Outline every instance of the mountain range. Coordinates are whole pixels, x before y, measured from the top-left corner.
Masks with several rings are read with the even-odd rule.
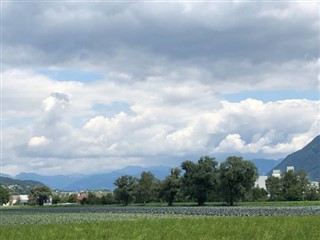
[[[170,167],[161,166],[151,167],[145,168],[137,166],[127,166],[125,168],[108,173],[91,174],[89,175],[82,174],[60,175],[49,176],[41,175],[34,173],[27,173],[23,172],[15,176],[14,179],[27,180],[31,179],[39,181],[47,185],[51,188],[56,189],[70,191],[76,191],[89,189],[93,190],[98,189],[106,189],[113,190],[115,187],[113,183],[118,178],[122,176],[127,174],[132,176],[139,177],[143,171],[148,171],[152,172],[155,177],[159,179],[164,179],[170,172]]]
[[[292,166],[294,167],[294,171],[305,170],[308,175],[309,180],[314,181],[319,181],[320,179],[320,135],[315,138],[308,144],[300,150],[293,153],[289,155],[282,161],[277,165],[270,171],[269,170],[268,175],[271,175],[272,171],[272,170],[277,169],[281,171],[281,172],[285,172],[287,167],[288,166]]]
[[[131,175],[136,177],[140,177],[140,174],[144,171],[148,171],[152,172],[155,177],[161,180],[168,176],[170,172],[171,167],[165,166],[157,166],[145,168],[137,166],[128,166],[126,167],[109,173],[89,174],[91,175],[81,174],[60,175],[48,176],[42,175],[35,173],[29,173],[23,172],[13,177],[6,174],[2,174],[3,176],[10,177],[15,179],[24,180],[34,180],[42,183],[48,186],[53,189],[56,189],[70,191],[76,191],[89,189],[93,190],[98,189],[106,189],[113,190],[115,187],[113,183],[117,178],[126,174]],[[268,159],[254,159],[253,162],[258,167],[259,175],[264,175],[272,168],[279,163],[279,161]]]

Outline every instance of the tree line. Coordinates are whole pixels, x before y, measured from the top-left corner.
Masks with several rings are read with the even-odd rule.
[[[244,200],[248,192],[250,192],[254,186],[255,182],[258,177],[258,172],[256,167],[251,161],[247,161],[240,157],[228,157],[218,168],[218,163],[214,158],[207,156],[202,156],[196,163],[188,160],[181,163],[181,168],[173,168],[168,176],[163,181],[159,181],[149,172],[143,172],[139,179],[132,176],[125,175],[117,179],[115,183],[114,197],[117,202],[126,205],[132,202],[141,203],[165,201],[170,206],[175,202],[188,202],[195,201],[200,206],[209,201],[211,202],[224,201],[229,205],[234,205],[236,202]]]
[[[266,183],[266,189],[255,186],[258,175],[257,167],[250,161],[245,160],[241,157],[231,156],[229,157],[219,165],[215,158],[208,156],[203,156],[196,162],[187,160],[181,163],[182,166],[171,169],[170,174],[162,180],[157,179],[151,172],[142,172],[139,178],[125,174],[114,181],[115,188],[113,192],[98,196],[92,192],[80,198],[75,194],[64,196],[54,195],[48,186],[39,186],[31,189],[29,196],[29,205],[42,205],[47,202],[50,197],[52,197],[52,203],[55,204],[67,202],[72,203],[77,203],[89,205],[106,204],[120,204],[127,205],[131,203],[139,203],[144,204],[154,202],[166,202],[169,207],[175,202],[196,202],[200,207],[207,202],[224,202],[231,206],[238,202],[245,201],[288,201],[319,200],[320,196],[319,186],[311,185],[304,171],[295,172],[291,171],[286,172],[281,178],[272,176],[267,178]],[[0,193],[0,203],[5,203],[9,201],[10,193],[1,186]]]
[[[164,201],[170,206],[175,202],[188,202],[195,201],[200,206],[209,201],[211,202],[224,201],[229,205],[234,205],[234,203],[244,200],[248,194],[254,187],[255,182],[258,177],[258,172],[256,166],[250,161],[243,160],[243,158],[233,156],[228,158],[218,166],[218,162],[214,158],[207,156],[202,156],[196,163],[188,160],[181,163],[181,168],[173,168],[168,176],[162,181],[155,178],[151,172],[143,172],[139,179],[132,176],[126,175],[120,177],[115,182],[114,198],[116,202],[126,205],[132,202],[139,203],[157,202]]]
[[[245,201],[300,201],[307,200],[312,201],[320,199],[320,195],[319,186],[311,185],[304,170],[302,170],[296,173],[291,170],[287,172],[280,178],[272,176],[268,177],[266,181],[266,189],[255,186],[258,175],[257,167],[250,161],[245,160],[241,157],[230,156],[218,166],[217,162],[213,157],[205,156],[199,159],[196,163],[191,161],[185,161],[181,164],[181,168],[173,168],[168,176],[162,181],[155,178],[151,172],[143,172],[139,178],[127,175],[122,176],[115,181],[114,202],[126,205],[130,203],[167,202],[169,207],[175,202],[196,202],[200,206],[207,202],[224,202],[231,206],[238,202]]]

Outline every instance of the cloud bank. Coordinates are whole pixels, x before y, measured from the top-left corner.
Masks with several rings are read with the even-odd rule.
[[[15,174],[21,171],[34,171],[45,174],[106,171],[129,165],[175,165],[178,159],[204,155],[221,156],[228,154],[240,154],[250,157],[282,157],[302,147],[320,132],[318,30],[318,5],[314,3],[256,3],[252,2],[190,3],[166,3],[152,2],[112,3],[4,2],[2,11],[3,27],[2,117],[3,153],[2,168],[4,172]],[[231,94],[242,98],[236,101],[227,98]],[[259,97],[252,97],[249,93],[264,93]],[[299,97],[292,97],[293,92],[299,93]]]

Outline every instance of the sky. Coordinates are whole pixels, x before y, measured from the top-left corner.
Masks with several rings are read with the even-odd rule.
[[[242,156],[246,159],[262,158],[279,159],[303,147],[320,133],[320,117],[319,30],[320,12],[319,3],[314,2],[226,1],[206,2],[124,1],[120,2],[52,1],[6,1],[1,3],[1,164],[1,172],[13,175],[23,172],[33,172],[46,175],[80,173],[102,173],[132,165],[145,167],[152,166],[179,166],[183,160],[198,160],[201,156],[210,155],[220,161],[231,155]]]

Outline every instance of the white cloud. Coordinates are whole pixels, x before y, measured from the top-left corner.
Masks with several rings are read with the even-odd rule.
[[[22,82],[23,71],[16,71],[12,76],[22,84],[23,88],[28,94],[22,99],[25,106],[32,106],[32,111],[23,113],[24,118],[31,118],[27,125],[21,122],[19,130],[19,142],[11,137],[14,123],[4,128],[4,134],[6,155],[11,158],[15,154],[22,157],[39,158],[53,158],[74,159],[129,158],[136,157],[147,160],[149,156],[182,156],[212,153],[216,154],[230,152],[251,153],[265,155],[283,155],[296,150],[319,133],[318,123],[319,101],[301,99],[265,102],[253,99],[247,99],[240,102],[219,101],[215,95],[215,86],[210,87],[199,82],[191,81],[183,85],[177,83],[169,84],[163,79],[155,79],[142,83],[129,84],[101,81],[91,83],[57,82],[50,79],[26,72],[27,80],[32,83],[35,78],[40,89],[47,89],[31,94],[27,92],[34,87]],[[124,112],[120,110],[111,116],[107,116],[101,111],[97,112],[92,108],[96,104],[108,104],[115,101],[126,102],[129,106],[131,112]],[[18,113],[20,109],[19,105],[12,104],[11,112]],[[3,90],[14,92],[10,84],[5,83]],[[5,94],[4,99],[8,104],[15,100]],[[6,118],[9,122],[15,119],[14,114]],[[45,97],[43,92],[48,92]],[[79,121],[74,120],[80,117]]]
[[[28,145],[28,146],[33,148],[38,147],[44,146],[48,144],[49,142],[49,141],[46,137],[42,136],[38,137],[37,136],[33,137],[29,140]]]
[[[245,142],[242,140],[240,135],[238,134],[229,134],[225,139],[220,142],[218,148],[215,150],[218,152],[242,152],[244,149]]]

